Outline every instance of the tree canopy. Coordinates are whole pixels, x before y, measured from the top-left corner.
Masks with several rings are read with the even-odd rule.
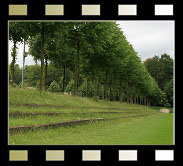
[[[117,22],[87,22],[29,22],[27,23],[17,22],[19,28],[24,25],[24,29],[26,32],[26,37],[24,33],[19,33],[19,29],[13,31],[12,28],[16,28],[13,22],[10,28],[10,40],[18,42],[23,38],[28,41],[30,54],[34,57],[35,60],[40,60],[42,64],[38,67],[28,67],[24,70],[31,72],[24,78],[30,81],[33,80],[34,87],[39,78],[39,89],[43,91],[43,81],[44,83],[45,90],[51,85],[60,85],[59,91],[72,93],[74,96],[82,94],[82,96],[98,98],[105,100],[119,101],[121,102],[125,101],[131,103],[149,105],[160,105],[167,106],[168,104],[166,98],[160,88],[165,84],[161,79],[162,74],[168,81],[171,74],[171,69],[164,64],[172,62],[167,55],[162,55],[162,58],[155,57],[152,62],[150,59],[143,63],[131,44],[127,40],[122,30],[118,26]],[[155,62],[161,63],[163,70],[155,67],[159,65]],[[159,72],[160,76],[153,77],[155,72]],[[157,83],[161,83],[164,84],[159,87]],[[12,37],[17,35],[18,37]]]

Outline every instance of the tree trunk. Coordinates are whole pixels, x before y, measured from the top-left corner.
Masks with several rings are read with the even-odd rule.
[[[89,80],[90,79],[86,78],[86,96],[88,99],[88,90],[89,84]]]
[[[113,101],[116,101],[116,81],[115,74],[114,72],[114,77],[113,90]]]
[[[109,100],[111,100],[111,96],[112,92],[111,87],[110,85],[109,92]]]
[[[12,58],[11,67],[11,80],[15,81],[14,80],[14,72],[15,74],[14,68],[16,61],[16,41],[13,41],[13,50],[12,55],[11,53],[13,60]],[[13,83],[13,82],[12,81],[12,83]]]
[[[139,105],[141,105],[140,96],[139,97]]]
[[[40,91],[42,91],[43,85],[43,77],[44,63],[44,49],[45,35],[44,27],[44,23],[41,23],[42,28],[41,33],[42,42],[41,45],[41,64],[40,79]]]
[[[119,100],[121,104],[122,102],[122,82],[120,77],[120,81],[119,94]]]
[[[95,85],[94,98],[97,98],[98,85],[98,76],[96,75],[95,81]]]
[[[144,104],[146,107],[146,97],[144,97]]]
[[[128,96],[126,92],[125,94],[125,102],[129,103],[128,102],[128,97],[126,96]]]
[[[144,97],[144,106],[146,106],[146,97]]]
[[[144,105],[144,97],[142,95],[142,105]]]
[[[75,62],[75,69],[74,84],[74,89],[73,94],[74,96],[77,95],[78,87],[78,80],[79,66],[79,56],[80,46],[80,42],[78,38],[77,47],[77,54]]]
[[[45,92],[47,89],[47,65],[48,67],[47,56],[45,59],[45,78],[44,82],[45,80],[44,86]]]
[[[105,72],[105,81],[104,94],[104,100],[107,100],[108,98],[108,93],[107,95],[108,89],[108,73],[106,69]]]
[[[130,105],[130,98],[128,93],[127,96],[127,101]]]
[[[63,74],[62,87],[62,92],[63,94],[65,89],[65,85],[66,71],[66,67],[64,65],[63,70]]]
[[[104,98],[105,94],[105,86],[103,86],[103,91],[102,96],[102,100],[106,99]]]

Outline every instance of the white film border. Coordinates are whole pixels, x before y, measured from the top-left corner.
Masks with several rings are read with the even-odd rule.
[[[84,4],[82,5],[81,6],[81,16],[100,16],[101,14],[101,5],[99,4]],[[119,4],[118,7],[118,16],[138,16],[138,11],[137,4],[128,4],[130,5],[124,4]],[[64,16],[64,9],[65,5],[63,4],[46,4],[45,7],[45,15],[48,16]],[[26,4],[20,4],[22,5],[16,4],[9,4],[9,16],[27,16],[28,14],[28,5]],[[169,5],[164,5],[160,4],[156,5],[155,3],[154,8],[154,15],[157,16],[172,16],[174,15],[173,6],[174,8],[173,4]]]
[[[102,161],[101,157],[102,153],[101,150],[82,150],[82,161]],[[118,152],[119,156],[118,160],[121,161],[138,161],[138,150],[119,150]],[[65,154],[64,150],[46,150],[46,154],[45,161],[65,161]],[[155,150],[155,161],[174,161],[174,150]],[[9,161],[28,161],[28,150],[10,150],[9,153]]]

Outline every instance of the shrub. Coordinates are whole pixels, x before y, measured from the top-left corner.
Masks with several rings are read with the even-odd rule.
[[[54,80],[50,85],[48,89],[49,92],[59,92],[61,90],[58,83]]]
[[[37,81],[36,86],[37,89],[41,88],[40,87],[40,81]]]
[[[94,86],[90,80],[88,87],[88,97],[93,97],[94,95]],[[78,91],[83,93],[84,96],[86,96],[86,81],[84,81],[82,85],[78,88]]]
[[[100,97],[96,96],[98,97],[93,97],[93,100],[98,102],[100,99]]]
[[[65,92],[69,92],[73,91],[74,84],[74,80],[71,80],[68,84],[66,88],[65,87]]]
[[[173,107],[173,79],[172,79],[165,85],[164,89],[164,93],[166,94],[169,104]]]
[[[15,83],[9,85],[14,88],[18,88],[19,86]]]

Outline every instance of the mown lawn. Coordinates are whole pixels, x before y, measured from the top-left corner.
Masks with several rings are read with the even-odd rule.
[[[40,129],[35,131],[13,133],[9,133],[9,145],[43,145],[41,144],[59,145],[65,144],[70,145],[91,145],[98,144],[102,145],[104,144],[127,145],[136,144],[140,145],[144,144],[161,145],[159,144],[168,145],[173,144],[173,113],[167,114],[161,113],[158,111],[161,107],[147,107],[139,105],[115,102],[103,101],[95,101],[92,99],[77,97],[73,97],[68,95],[56,94],[45,92],[41,93],[36,90],[10,88],[9,99],[10,106],[9,107],[9,127],[46,124],[60,122],[82,119],[104,118],[104,121],[73,125],[59,127],[59,128]],[[59,113],[58,115],[48,116],[47,113]],[[33,117],[26,115],[26,113],[34,113]],[[12,116],[12,114],[18,114],[22,116]]]
[[[160,114],[147,117],[135,119],[121,119],[109,121],[91,123],[74,126],[56,128],[56,129],[43,130],[39,130],[34,132],[21,133],[15,134],[10,135],[9,140],[9,144],[28,144],[33,145],[38,144],[42,145],[46,144],[55,145],[67,144],[69,145],[74,144],[78,145],[79,144],[85,145],[104,144],[116,144],[125,145],[129,144],[130,145],[134,144],[143,145],[147,144],[158,145],[162,144],[163,145],[169,145],[173,144],[173,118],[172,114]]]

